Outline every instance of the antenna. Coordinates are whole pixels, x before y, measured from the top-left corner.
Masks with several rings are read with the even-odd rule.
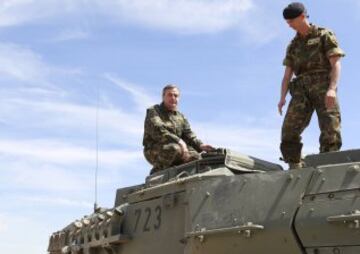
[[[98,197],[98,176],[99,158],[99,84],[97,84],[96,89],[96,156],[95,175],[95,183],[94,194],[95,198],[94,205],[94,212],[96,212],[98,208],[98,203],[97,205]]]

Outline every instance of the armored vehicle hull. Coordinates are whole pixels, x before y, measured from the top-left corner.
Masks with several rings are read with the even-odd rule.
[[[114,207],[110,209],[99,209],[93,214],[76,221],[51,236],[48,250],[50,254],[70,253],[75,254],[139,254],[143,253],[150,254],[266,254],[270,253],[285,254],[356,254],[360,253],[360,150],[355,150],[307,156],[305,160],[306,168],[299,170],[284,171],[281,166],[227,150],[209,155],[200,160],[165,170],[147,177],[145,184],[119,189],[117,193]]]

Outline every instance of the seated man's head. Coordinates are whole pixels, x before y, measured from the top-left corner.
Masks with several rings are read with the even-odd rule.
[[[180,95],[180,94],[179,90],[177,86],[172,84],[168,84],[163,88],[162,95],[163,103],[167,110],[174,111],[176,111]]]

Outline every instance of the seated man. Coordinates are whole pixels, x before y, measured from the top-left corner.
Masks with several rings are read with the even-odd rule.
[[[201,158],[199,152],[204,151],[210,151],[214,149],[212,146],[202,143],[192,131],[188,122],[184,115],[177,110],[177,107],[180,95],[179,90],[175,85],[168,85],[163,88],[162,95],[163,102],[159,105],[155,105],[146,110],[147,112],[144,125],[144,138],[143,136],[144,153],[145,157],[149,163],[153,165],[153,169],[151,170],[151,174],[169,167]]]

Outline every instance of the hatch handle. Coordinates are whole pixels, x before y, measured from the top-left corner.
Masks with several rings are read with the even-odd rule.
[[[186,238],[196,237],[201,238],[199,237],[203,238],[205,236],[217,234],[230,233],[235,233],[242,234],[249,239],[252,235],[253,231],[261,230],[265,229],[263,225],[253,224],[252,222],[248,222],[244,224],[239,226],[238,226],[226,228],[222,228],[207,230],[204,228],[199,231],[196,231],[190,232],[186,234]]]
[[[354,228],[359,229],[360,227],[360,211],[358,210],[356,210],[349,214],[344,214],[332,216],[327,217],[327,221],[330,223],[334,223],[338,222],[346,224],[347,223],[352,223],[354,224]]]

